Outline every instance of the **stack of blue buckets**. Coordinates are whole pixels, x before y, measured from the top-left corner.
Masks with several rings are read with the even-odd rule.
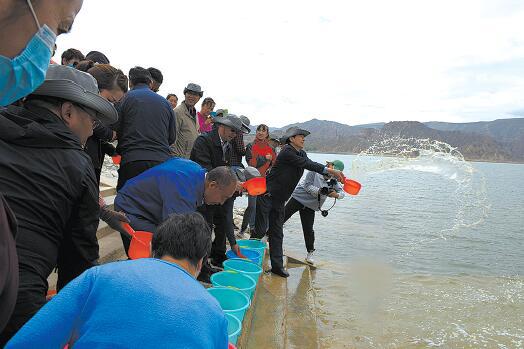
[[[241,259],[230,249],[225,255],[229,258],[223,263],[224,271],[216,273],[211,276],[211,280],[213,287],[208,288],[209,293],[216,298],[226,315],[228,322],[228,328],[229,342],[236,345],[242,329],[242,322],[254,296],[257,285],[263,270],[262,266],[265,254],[266,244],[258,240],[239,240],[237,241],[242,253],[249,259]]]

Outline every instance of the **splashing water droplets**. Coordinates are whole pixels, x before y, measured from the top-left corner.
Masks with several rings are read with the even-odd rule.
[[[353,177],[358,178],[379,174],[385,171],[414,171],[441,176],[447,183],[445,187],[434,188],[436,195],[445,190],[452,193],[451,198],[456,209],[454,218],[450,219],[451,225],[436,231],[429,231],[424,234],[426,237],[409,243],[406,251],[400,258],[410,255],[422,244],[427,244],[439,239],[446,239],[460,232],[461,229],[475,226],[483,222],[489,211],[490,206],[487,199],[484,176],[471,165],[455,147],[443,142],[426,139],[411,138],[407,139],[395,137],[382,140],[359,154],[352,165],[351,173]],[[409,183],[404,183],[405,187],[409,189]],[[421,176],[422,181],[425,176]]]

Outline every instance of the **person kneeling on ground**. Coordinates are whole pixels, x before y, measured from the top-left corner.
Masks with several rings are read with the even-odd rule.
[[[313,254],[315,250],[314,245],[315,238],[313,228],[315,216],[315,211],[320,211],[324,203],[328,197],[338,199],[342,199],[345,195],[341,186],[333,176],[329,174],[321,174],[310,171],[307,174],[303,182],[298,185],[295,189],[290,200],[286,203],[284,223],[294,214],[299,210],[302,228],[307,251],[306,262],[314,264]],[[338,160],[327,162],[327,167],[333,169],[340,171],[344,171],[344,165],[342,161]],[[328,210],[322,211],[323,215],[327,215]]]
[[[195,278],[199,274],[203,261],[211,246],[211,231],[200,213],[190,213],[182,215],[173,214],[159,227],[152,241],[152,258],[115,262],[90,269],[71,282],[35,315],[11,340],[5,348],[62,348],[66,345],[77,347],[96,347],[101,346],[129,348],[150,348],[167,347],[190,348],[226,348],[228,344],[227,320],[218,303]]]

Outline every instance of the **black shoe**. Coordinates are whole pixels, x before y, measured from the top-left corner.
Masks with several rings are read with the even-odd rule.
[[[211,274],[212,274],[223,271],[224,270],[221,266],[214,264],[214,262],[213,260],[209,260],[208,272],[209,270]]]
[[[225,254],[221,256],[217,256],[209,258],[209,262],[213,264],[212,265],[217,267],[221,267],[223,266],[223,262],[228,259]]]
[[[280,276],[285,278],[289,277],[289,273],[283,268],[272,268],[271,271],[272,273]]]
[[[201,274],[208,274],[209,276],[220,271],[222,271],[217,268],[213,267],[210,263],[203,263],[201,271]]]

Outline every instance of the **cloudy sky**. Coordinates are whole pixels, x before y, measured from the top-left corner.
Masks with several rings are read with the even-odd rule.
[[[85,53],[91,50],[103,51],[115,66],[127,72],[132,66],[157,67],[164,73],[164,83],[159,91],[163,95],[174,91],[181,98],[184,86],[189,82],[200,83],[206,95],[213,97],[219,108],[224,107],[235,113],[249,116],[253,123],[267,123],[273,127],[315,118],[332,120],[352,125],[375,122],[399,120],[464,122],[516,117],[524,108],[524,2],[499,0],[378,1],[206,0],[191,1],[85,0],[71,33],[58,38],[57,61],[64,49],[74,47]]]

